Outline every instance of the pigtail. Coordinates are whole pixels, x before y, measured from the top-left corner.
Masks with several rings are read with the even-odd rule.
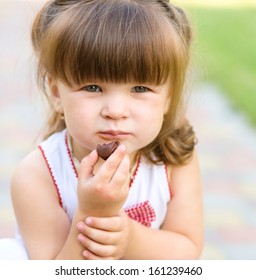
[[[155,164],[161,164],[163,163],[180,166],[189,162],[193,154],[194,148],[197,143],[197,139],[193,128],[188,121],[189,120],[184,119],[181,125],[174,129],[169,128],[165,130],[162,129],[157,138],[150,144],[141,151],[146,157],[149,161]]]
[[[169,133],[166,132],[159,135],[158,140],[149,145],[147,150],[145,154],[148,159],[155,164],[159,164],[166,163],[179,166],[188,163],[191,158],[195,146],[197,142],[193,128],[186,119],[183,124],[178,128]]]
[[[164,8],[167,15],[172,22],[174,22],[178,32],[181,32],[182,37],[184,40],[187,46],[191,46],[192,36],[192,30],[188,19],[186,14],[185,13],[181,8],[177,7],[172,4],[167,0],[157,0],[158,3]]]
[[[176,104],[168,111],[173,111],[167,114],[160,132],[157,138],[149,145],[142,150],[142,152],[153,164],[160,164],[165,163],[175,165],[182,165],[188,163],[192,156],[197,140],[193,128],[186,119],[182,118],[183,113],[182,94],[184,90],[183,88],[186,80],[186,75],[184,75],[184,79],[176,93],[178,96],[178,91],[180,95]],[[192,40],[192,29],[185,13],[181,8],[176,7],[167,0],[157,0],[172,23],[180,37],[184,49],[187,54],[187,62],[183,69],[187,69],[189,61],[189,57]]]
[[[57,14],[62,12],[62,10],[66,9],[66,6],[60,5],[59,1],[48,1],[37,15],[34,20],[31,33],[32,46],[34,50],[36,57],[38,66],[37,67],[37,82],[39,86],[44,94],[48,102],[49,106],[49,111],[47,115],[47,122],[43,130],[42,134],[44,139],[45,139],[55,132],[63,130],[66,126],[65,121],[63,117],[60,113],[56,111],[52,103],[49,95],[48,86],[48,72],[44,64],[44,60],[42,48],[45,43],[45,39],[47,32],[51,25],[54,19]]]
[[[41,49],[41,44],[45,34],[50,26],[52,21],[53,20],[55,15],[61,11],[61,9],[57,3],[56,2],[58,1],[48,1],[37,15],[34,20],[32,27],[31,35],[32,43],[33,48],[37,55],[40,53]]]

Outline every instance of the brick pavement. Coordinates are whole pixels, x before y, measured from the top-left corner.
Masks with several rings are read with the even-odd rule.
[[[191,99],[192,103],[189,112],[189,117],[193,123],[199,139],[198,150],[202,172],[204,192],[206,245],[202,255],[202,259],[256,259],[256,145],[256,133],[247,123],[243,116],[234,111],[228,102],[219,94],[217,89],[208,85],[199,85],[195,90]],[[0,237],[13,235],[15,222],[10,200],[9,187],[11,175],[15,167],[33,146],[35,138],[41,123],[41,110],[36,96],[37,92],[30,74],[33,67],[29,42],[29,31],[31,19],[36,9],[34,1],[7,1],[0,1],[0,109]]]
[[[247,122],[244,116],[234,110],[231,105],[219,92],[217,88],[207,85],[200,85],[195,91],[190,111],[190,118],[194,125],[199,139],[198,150],[202,173],[204,193],[206,245],[202,258],[217,259],[256,259],[256,150],[256,131]]]

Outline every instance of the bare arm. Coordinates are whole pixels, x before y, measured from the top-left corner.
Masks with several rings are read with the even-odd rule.
[[[172,199],[168,206],[167,216],[160,230],[150,229],[128,218],[126,214],[119,217],[122,226],[119,228],[118,235],[114,230],[115,226],[110,226],[117,222],[111,218],[106,219],[102,218],[91,218],[94,222],[88,226],[85,222],[80,230],[82,234],[80,241],[88,255],[87,259],[102,259],[115,258],[115,253],[124,252],[121,258],[128,259],[194,259],[199,257],[203,246],[203,221],[202,198],[201,184],[199,171],[196,154],[187,166],[173,168],[170,179],[171,179],[172,190],[173,194]],[[109,239],[115,240],[110,246]],[[111,237],[110,232],[113,233]]]
[[[176,167],[171,170],[171,183],[173,196],[168,206],[168,210],[166,218],[162,226],[161,230],[154,230],[143,226],[134,221],[130,220],[130,228],[131,232],[130,237],[130,243],[124,258],[129,259],[194,259],[199,257],[203,246],[203,220],[202,197],[201,182],[199,169],[196,154],[194,154],[192,159],[189,164],[181,167]]]
[[[80,246],[76,240],[75,226],[72,227],[68,217],[59,203],[56,191],[44,161],[39,151],[36,150],[23,160],[14,173],[12,181],[12,198],[14,209],[18,224],[20,230],[29,254],[30,259],[54,259],[59,257],[64,258],[79,258],[79,249],[70,249],[68,254],[62,252],[63,247],[68,237],[73,240],[70,244],[70,248],[79,248]]]
[[[89,215],[95,215],[104,214],[109,215],[120,208],[119,204],[125,197],[125,187],[121,196],[116,201],[115,192],[120,191],[120,185],[124,185],[129,169],[129,162],[125,156],[126,152],[119,149],[111,157],[101,170],[98,176],[92,175],[93,166],[97,160],[97,155],[87,157],[83,162],[79,176],[78,193],[78,202],[79,206],[76,212],[72,222],[70,222],[67,215],[60,205],[56,191],[46,166],[38,150],[31,153],[18,167],[14,174],[12,182],[12,198],[15,212],[20,230],[29,253],[30,259],[83,259],[82,252],[84,249],[77,239],[79,233],[77,227],[78,222],[85,219]],[[100,207],[102,198],[106,202],[104,212]],[[95,194],[97,195],[92,199]]]

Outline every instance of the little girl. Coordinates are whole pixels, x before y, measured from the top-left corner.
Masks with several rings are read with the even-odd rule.
[[[199,257],[203,245],[202,198],[200,177],[195,148],[195,136],[192,128],[186,120],[183,105],[184,86],[190,57],[191,31],[187,17],[181,9],[164,0],[106,0],[52,1],[47,2],[35,19],[32,30],[32,42],[38,62],[38,81],[50,104],[47,127],[43,142],[20,163],[13,176],[11,189],[13,204],[19,228],[18,242],[11,244],[17,252],[21,250],[21,258],[36,259],[191,259]],[[98,144],[108,143],[117,140],[121,144],[107,160],[100,158],[96,150]]]

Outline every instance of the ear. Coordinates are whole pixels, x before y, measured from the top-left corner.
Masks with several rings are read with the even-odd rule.
[[[62,113],[63,113],[62,103],[61,100],[59,91],[59,87],[57,81],[53,80],[52,78],[48,76],[48,84],[50,96],[50,100],[53,106],[57,112]]]

